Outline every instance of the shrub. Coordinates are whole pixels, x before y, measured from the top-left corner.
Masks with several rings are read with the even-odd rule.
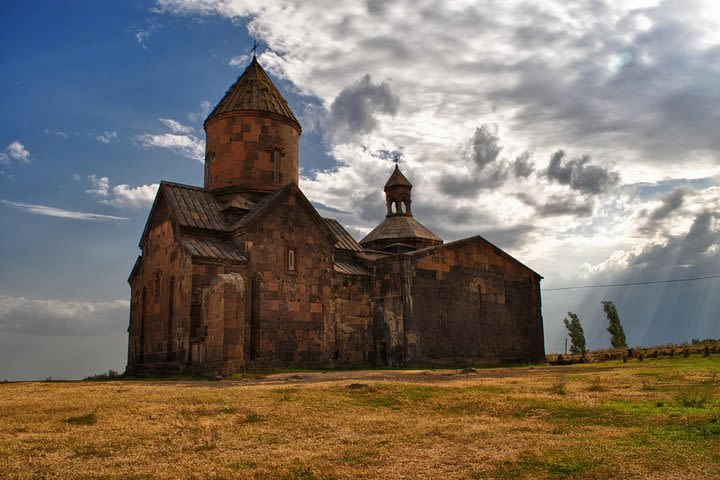
[[[689,389],[679,392],[675,400],[682,406],[688,408],[703,408],[710,400],[710,396],[707,390],[698,388],[696,389]]]
[[[112,369],[110,369],[105,373],[101,373],[85,377],[84,380],[100,380],[111,379],[116,378],[121,376],[118,372]]]

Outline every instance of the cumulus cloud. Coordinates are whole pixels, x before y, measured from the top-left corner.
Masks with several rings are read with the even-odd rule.
[[[563,164],[563,159],[566,153],[562,150],[558,150],[552,156],[548,166],[544,173],[548,178],[561,184],[568,185],[573,189],[585,193],[599,194],[607,191],[619,183],[620,177],[618,173],[597,165],[590,165],[591,157],[587,155],[567,161]]]
[[[203,141],[193,135],[183,135],[168,133],[164,134],[140,134],[136,138],[140,146],[147,148],[161,148],[168,149],[188,158],[202,162],[204,159],[204,153],[205,147]]]
[[[248,66],[250,60],[250,56],[246,54],[238,56],[233,57],[229,60],[228,64],[233,67],[239,67],[244,68]]]
[[[92,187],[85,192],[89,194],[101,197],[107,197],[109,188],[109,177],[98,177],[93,174],[88,177]]]
[[[102,143],[107,144],[117,140],[118,136],[116,131],[104,131],[103,133],[97,136],[96,137],[97,140]]]
[[[378,83],[372,83],[370,74],[365,74],[357,81],[341,90],[330,106],[329,112],[326,122],[326,128],[336,141],[346,141],[360,135],[372,132],[378,124],[377,115],[382,114],[394,115],[398,112],[399,98],[393,94],[388,83],[384,82]]]
[[[108,177],[99,177],[93,174],[88,177],[93,187],[85,191],[87,194],[100,197],[99,203],[120,208],[145,208],[151,205],[159,188],[159,184],[141,185],[133,187],[126,184],[122,184],[116,185],[110,189],[110,181]]]
[[[126,300],[121,300],[94,302],[52,299],[34,299],[23,297],[0,295],[0,332],[8,334],[18,334],[60,336],[81,336],[102,335],[112,332],[123,332],[127,327],[127,314],[130,303]]]
[[[652,210],[645,209],[639,210],[638,217],[643,223],[639,226],[638,231],[642,234],[651,235],[663,228],[663,223],[670,218],[682,208],[686,196],[693,190],[685,186],[681,186],[675,188],[670,192],[660,199],[660,204]]]
[[[3,154],[4,160],[3,164],[8,162],[8,156],[16,160],[21,161],[25,163],[30,163],[30,153],[23,144],[16,140],[11,143],[6,147],[7,155]]]
[[[181,134],[189,134],[194,132],[194,128],[189,126],[184,125],[177,121],[173,119],[165,118],[158,119],[169,129],[170,129],[172,133]]]
[[[9,164],[9,158],[7,154],[0,152],[0,164]]]
[[[126,217],[122,217],[92,213],[68,210],[48,206],[18,202],[0,199],[0,203],[11,206],[31,214],[47,216],[70,219],[88,221],[128,220]]]
[[[159,183],[147,185],[141,185],[134,187],[124,184],[117,185],[113,187],[113,198],[100,201],[103,203],[121,208],[146,208],[152,204],[159,188]]]

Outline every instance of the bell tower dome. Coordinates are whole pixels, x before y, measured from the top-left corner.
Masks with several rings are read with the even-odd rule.
[[[206,136],[205,174],[204,187],[223,201],[240,194],[253,202],[287,184],[298,181],[298,155],[301,126],[286,102],[253,54],[251,63],[209,115],[204,124]]]
[[[397,165],[384,187],[387,211],[385,220],[381,223],[365,237],[359,241],[360,245],[367,249],[377,250],[395,253],[404,253],[442,244],[444,242],[440,238],[414,218],[411,209],[411,195],[412,185],[402,173]]]
[[[383,188],[386,196],[387,216],[400,215],[412,216],[411,205],[411,193],[412,185],[402,173],[396,163],[395,169]]]

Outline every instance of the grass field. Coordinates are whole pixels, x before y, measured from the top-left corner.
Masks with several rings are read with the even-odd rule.
[[[707,357],[694,356],[554,367],[545,366],[485,369],[464,375],[457,370],[295,372],[217,382],[182,380],[160,381],[44,382],[0,384],[0,478],[246,478],[250,479],[417,478],[445,479],[524,478],[689,478],[720,478],[720,354]]]

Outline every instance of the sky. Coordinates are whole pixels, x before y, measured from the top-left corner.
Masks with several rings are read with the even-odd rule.
[[[76,378],[126,366],[129,299],[128,275],[139,252],[138,241],[160,180],[202,185],[204,149],[203,119],[249,63],[253,41],[258,41],[258,57],[302,123],[300,187],[324,216],[336,218],[359,240],[385,217],[383,188],[396,158],[413,185],[414,217],[447,241],[480,234],[542,275],[546,351],[562,352],[566,335],[562,321],[569,310],[578,314],[591,349],[610,345],[601,300],[614,300],[630,345],[650,345],[720,337],[720,279],[553,291],[561,287],[653,282],[720,275],[720,6],[713,0],[474,1],[174,0],[104,2],[4,1],[0,18],[1,110],[0,125],[0,379]]]

